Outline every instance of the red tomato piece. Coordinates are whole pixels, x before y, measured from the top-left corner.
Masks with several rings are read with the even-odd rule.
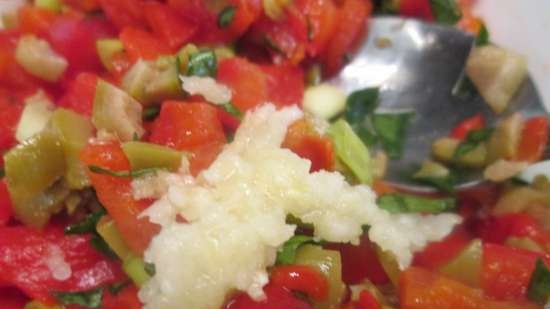
[[[139,59],[152,60],[157,58],[162,55],[172,54],[170,48],[162,41],[149,32],[137,28],[127,27],[120,32],[119,37],[123,44],[130,61],[133,63]]]
[[[341,4],[338,8],[338,22],[329,44],[321,57],[325,66],[324,70],[326,74],[331,75],[337,72],[342,66],[345,55],[356,41],[366,30],[366,22],[372,11],[372,5],[371,1],[357,0],[343,0]]]
[[[450,133],[450,137],[461,140],[465,139],[471,131],[477,130],[481,129],[485,127],[485,120],[481,112],[475,115],[460,122]]]
[[[304,85],[304,73],[301,67],[286,65],[263,65],[260,69],[265,73],[267,86],[267,94],[268,100],[278,106],[297,105],[301,105],[303,95],[305,86]]]
[[[549,127],[548,118],[544,116],[530,118],[526,121],[523,128],[522,135],[515,160],[522,161],[535,162],[541,159],[546,148],[549,138]]]
[[[175,51],[190,40],[197,30],[196,25],[188,21],[181,16],[180,16],[165,4],[154,2],[147,2],[144,6],[144,13],[148,23],[156,36],[162,38],[173,51]]]
[[[149,140],[154,143],[164,145],[179,150],[189,151],[193,153],[190,159],[191,171],[194,175],[211,164],[218,155],[226,141],[222,125],[218,117],[217,109],[211,105],[203,102],[189,102],[167,101],[162,104],[160,113],[153,126]]]
[[[243,112],[253,108],[267,100],[268,96],[268,86],[267,77],[259,66],[242,58],[235,57],[233,58],[225,59],[220,62],[218,68],[217,77],[218,81],[229,87],[232,91],[232,102],[237,108]]]
[[[15,50],[19,37],[19,33],[14,31],[0,31],[0,83],[2,88],[1,91],[5,90],[8,95],[12,97],[28,95],[33,93],[39,88],[44,85],[44,83],[28,74],[17,62],[15,59]]]
[[[300,12],[304,14],[306,20],[307,32],[307,52],[309,56],[314,57],[320,54],[326,47],[335,31],[337,24],[337,18],[338,12],[333,0],[300,0],[295,2],[296,6]]]
[[[377,299],[369,292],[367,291],[362,291],[359,296],[359,300],[358,300],[356,308],[359,309],[381,309],[381,306]]]
[[[63,3],[74,7],[85,12],[91,12],[96,11],[101,8],[100,7],[99,2],[98,0],[64,0]]]
[[[51,10],[46,9],[33,6],[25,6],[18,10],[18,30],[24,33],[39,35],[41,36],[46,34],[49,28],[54,22],[57,16],[57,14]]]
[[[484,297],[481,291],[465,285],[459,282],[421,268],[415,267],[411,267],[401,273],[399,285],[399,292],[400,304],[402,309],[424,309],[428,308],[447,309],[528,309],[539,308],[535,304],[524,302],[519,303],[494,301]]]
[[[266,299],[259,302],[253,301],[248,295],[243,293],[238,295],[225,306],[225,309],[312,309],[311,305],[304,301],[297,298],[288,290],[282,287],[273,284],[269,284],[263,288],[266,295]]]
[[[102,305],[101,309],[141,309],[142,305],[138,297],[138,289],[134,285],[130,285],[117,293],[118,294],[114,295],[107,291],[104,292]]]
[[[320,272],[310,266],[302,265],[290,265],[286,266],[278,266],[273,269],[271,273],[270,281],[275,285],[284,287],[288,289],[305,293],[314,300],[321,301],[327,298],[329,289],[328,282],[325,276]]]
[[[82,291],[113,283],[122,281],[126,279],[118,263],[103,256],[91,245],[89,235],[80,235],[70,236],[64,235],[63,230],[60,226],[49,225],[42,231],[23,226],[0,228],[0,281],[18,288],[31,298],[50,304],[53,302],[51,291]],[[67,263],[71,270],[66,279],[56,279],[51,262],[55,259],[62,259]]]
[[[0,89],[0,151],[6,151],[10,148],[16,144],[15,135],[15,131],[21,115],[23,108],[23,103],[21,99],[11,95],[8,91],[4,91]]]
[[[517,237],[527,237],[538,243],[541,247],[546,248],[550,245],[550,233],[545,230],[536,219],[527,214],[519,213],[514,213],[501,216],[488,218],[481,223],[479,234],[484,241],[494,243],[501,244],[505,242],[507,238],[514,236]]]
[[[145,25],[145,19],[143,13],[143,0],[98,0],[99,3],[103,11],[110,21],[120,29],[127,27],[135,27],[140,28]]]
[[[342,279],[347,284],[359,284],[366,278],[376,284],[385,284],[389,282],[389,278],[380,263],[373,243],[369,239],[366,234],[361,237],[361,243],[357,246],[349,244],[340,244],[332,243],[327,245],[327,249],[337,250],[340,252],[342,261]]]
[[[416,254],[412,265],[424,267],[430,269],[436,269],[457,256],[468,244],[472,239],[472,237],[467,230],[462,227],[460,227],[440,241],[430,243],[421,251]]]
[[[418,18],[430,21],[433,20],[433,15],[431,5],[429,0],[401,0],[399,3],[399,9],[398,11],[399,15],[410,17]]]
[[[95,91],[98,79],[96,74],[84,72],[77,75],[75,79],[70,83],[67,90],[58,102],[58,106],[70,109],[82,115],[89,116],[92,114],[93,102],[95,95]]]
[[[59,53],[68,61],[69,65],[68,71],[65,76],[69,81],[79,72],[85,71],[92,72],[100,72],[103,68],[96,50],[96,43],[97,39],[114,36],[114,30],[110,24],[104,18],[98,17],[93,17],[81,20],[70,17],[63,17],[57,19],[48,30],[47,37],[53,48]]]
[[[132,195],[131,179],[127,178],[115,177],[109,175],[94,173],[89,170],[88,174],[91,180],[93,186],[101,203],[107,210],[109,214],[113,219],[125,242],[135,253],[140,254],[147,248],[152,237],[158,233],[161,228],[157,225],[152,223],[146,218],[138,218],[139,215],[148,205],[146,201],[135,201]],[[130,170],[130,164],[121,148],[119,143],[111,142],[110,143],[94,144],[87,145],[82,151],[80,157],[81,161],[87,166],[93,165],[110,170],[117,171],[126,171]]]
[[[7,189],[7,187],[5,179],[0,180],[0,227],[6,225],[9,221],[13,214],[13,209],[9,193]]]
[[[218,116],[225,130],[229,131],[230,132],[235,132],[238,127],[240,124],[240,120],[236,117],[221,108],[219,108],[218,110],[217,108],[218,114]]]
[[[25,304],[28,302],[28,298],[17,289],[13,288],[0,288],[0,308],[7,309],[24,309]]]
[[[297,121],[290,126],[283,142],[283,147],[288,148],[289,149],[302,158],[309,160],[311,163],[310,171],[313,172],[318,171],[322,169],[327,170],[332,170],[335,162],[335,156],[332,141],[328,138],[319,135],[308,121],[304,119]]]
[[[550,257],[542,254],[522,249],[495,244],[485,243],[483,246],[483,251],[481,275],[481,286],[484,292],[489,296],[497,299],[510,300],[524,300],[532,273],[535,267],[536,260],[542,258],[549,266]]]

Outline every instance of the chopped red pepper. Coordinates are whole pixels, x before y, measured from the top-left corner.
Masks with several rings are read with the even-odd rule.
[[[540,258],[544,260],[550,266],[550,256],[522,249],[495,244],[485,243],[483,246],[483,252],[481,276],[481,286],[483,290],[488,296],[503,300],[525,300],[525,298],[531,275],[535,267],[536,260]]]
[[[269,284],[263,288],[266,295],[266,299],[261,301],[255,301],[246,294],[243,293],[238,295],[233,299],[229,301],[225,307],[225,309],[312,309],[312,306],[306,302],[297,298],[288,290],[282,287],[273,284]]]
[[[421,251],[416,254],[413,263],[414,265],[423,267],[434,270],[443,265],[455,257],[468,245],[472,238],[472,237],[464,227],[458,227],[455,231],[443,239],[429,244]]]
[[[289,265],[287,266],[279,266],[274,268],[271,273],[270,282],[276,285],[284,287],[291,290],[302,292],[306,294],[313,299],[319,301],[325,300],[327,298],[329,289],[328,282],[325,276],[316,269],[305,265]]]
[[[144,13],[148,23],[156,36],[162,38],[173,51],[175,51],[189,41],[191,37],[197,32],[197,26],[179,15],[171,8],[168,5],[156,2],[148,2],[144,4]]]
[[[318,171],[322,169],[327,170],[332,170],[334,165],[335,159],[334,151],[332,143],[330,139],[319,135],[307,120],[303,119],[292,124],[289,128],[282,146],[291,150],[302,158],[307,159],[311,161],[310,171],[313,172]]]
[[[95,91],[98,79],[98,76],[92,73],[83,72],[77,75],[75,79],[70,83],[67,90],[58,102],[58,106],[70,109],[82,115],[91,116],[93,107],[93,103],[95,95]]]
[[[130,26],[131,27],[142,27],[146,24],[145,19],[143,13],[143,0],[98,0],[99,4],[110,21],[120,29]]]
[[[381,306],[377,299],[368,291],[362,291],[359,296],[359,299],[357,303],[357,309],[381,309]]]
[[[145,60],[153,60],[162,55],[168,55],[172,53],[170,49],[166,43],[156,37],[151,33],[141,29],[132,27],[126,27],[120,32],[119,37],[123,44],[130,61],[134,62],[141,58]]]
[[[24,33],[33,34],[37,35],[42,36],[46,34],[49,28],[54,22],[57,16],[57,14],[51,10],[46,9],[33,6],[25,6],[19,10],[18,15],[18,30]]]
[[[463,140],[467,137],[469,132],[476,130],[481,129],[485,127],[485,120],[482,114],[480,113],[475,115],[462,121],[451,131],[450,136],[451,137],[459,140]]]
[[[527,237],[533,240],[543,248],[550,246],[550,233],[544,229],[536,219],[527,214],[519,213],[514,213],[486,219],[480,224],[479,231],[480,236],[484,241],[493,243],[502,244],[510,237]]]
[[[539,117],[534,117],[529,119],[525,122],[519,146],[518,145],[517,154],[514,159],[518,161],[522,161],[535,162],[541,159],[543,155],[547,145],[549,137],[549,125],[547,116],[541,116]]]
[[[430,2],[429,0],[399,0],[399,7],[398,11],[399,15],[410,17],[418,18],[430,21],[433,20],[433,14]]]
[[[23,226],[0,228],[0,282],[5,286],[14,286],[18,288],[31,298],[50,304],[53,302],[51,291],[82,291],[126,280],[120,266],[116,261],[108,259],[91,246],[88,235],[65,236],[61,227],[50,224],[42,231]],[[67,267],[67,269],[55,269],[60,267]]]
[[[92,184],[101,203],[107,210],[110,216],[114,219],[115,223],[127,245],[137,254],[141,255],[148,246],[152,237],[158,233],[160,229],[158,225],[151,223],[148,218],[137,218],[140,214],[148,205],[147,201],[137,201],[133,198],[130,178],[124,178],[95,173],[88,171]],[[113,142],[103,143],[89,144],[82,151],[80,157],[82,162],[87,166],[95,165],[105,169],[115,171],[126,171],[130,170],[130,166],[129,162],[121,148],[119,143]]]

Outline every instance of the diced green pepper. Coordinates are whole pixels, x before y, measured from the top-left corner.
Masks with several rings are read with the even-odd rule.
[[[475,287],[479,286],[479,278],[481,266],[482,250],[482,242],[478,238],[469,243],[458,256],[440,268],[440,272],[469,285]]]
[[[47,9],[55,12],[59,12],[61,10],[62,4],[60,0],[34,0],[34,6],[41,8]]]
[[[133,170],[138,170],[152,168],[165,168],[174,171],[180,167],[182,156],[185,154],[167,147],[149,143],[132,141],[133,142],[127,142],[122,145],[122,148],[127,157],[130,162],[131,168]]]
[[[142,124],[142,105],[125,92],[114,86],[100,79],[97,84],[94,101],[92,121],[98,130],[105,130],[114,133],[123,141],[129,141],[133,140],[135,136],[140,137],[145,133]]]
[[[146,265],[141,257],[132,255],[124,260],[122,266],[124,271],[132,280],[139,288],[146,282],[150,279],[150,275],[146,271]]]
[[[329,309],[334,308],[341,303],[345,290],[345,286],[342,280],[341,272],[342,270],[342,264],[340,254],[338,251],[322,249],[324,248],[316,245],[307,245],[307,244],[300,247],[296,253],[295,264],[312,266],[325,275],[328,281],[330,290],[326,301],[320,302],[315,302],[315,309]]]
[[[352,173],[353,173],[361,183],[371,184],[373,177],[372,164],[369,152],[367,148],[346,121],[341,119],[331,125],[328,132],[334,144],[335,148],[336,154],[343,164],[347,166]]]
[[[69,194],[69,190],[65,188],[63,184],[57,183],[64,175],[66,166],[62,144],[55,132],[43,131],[12,149],[4,155],[6,178],[16,217],[26,224],[38,227],[44,226],[53,212],[58,211],[63,199]]]
[[[84,166],[79,159],[79,154],[82,148],[86,145],[88,140],[93,134],[93,127],[89,119],[74,112],[69,110],[60,108],[54,112],[50,120],[49,128],[57,134],[63,148],[66,164],[65,179],[69,188],[74,189],[82,189],[90,185],[90,183]]]
[[[18,42],[15,54],[16,62],[20,65],[30,74],[41,79],[51,82],[56,82],[64,73],[68,66],[67,60],[53,50],[48,42],[33,35],[25,35],[20,38]]]
[[[146,61],[140,59],[130,68],[123,78],[121,87],[124,91],[144,105],[148,105],[152,101],[147,97],[145,89],[147,85],[155,78],[158,73],[155,69],[153,63]]]
[[[113,220],[107,215],[104,215],[98,222],[96,226],[96,230],[98,233],[121,260],[125,260],[128,256],[132,255],[130,248],[126,245],[121,236],[119,231],[116,226]]]
[[[184,98],[185,94],[181,86],[181,82],[179,78],[179,71],[177,66],[174,61],[172,64],[158,72],[153,79],[149,80],[151,81],[145,85],[145,93],[146,97],[149,102],[160,102],[167,99],[179,99]]]
[[[191,56],[199,52],[199,50],[197,46],[193,44],[187,44],[178,52],[176,56],[177,58],[177,62],[179,65],[178,70],[179,68],[179,72],[184,72],[185,74],[188,70],[189,61]]]
[[[532,239],[527,237],[515,237],[511,236],[513,237],[508,237],[505,242],[505,244],[511,247],[519,248],[535,252],[544,253],[545,253],[544,249]]]
[[[96,41],[96,49],[102,64],[109,71],[113,71],[113,58],[115,55],[124,51],[124,47],[121,41],[117,39],[101,39]]]
[[[28,138],[40,132],[46,127],[55,107],[43,91],[38,91],[37,93],[25,99],[25,105],[18,124],[15,135],[17,141],[22,142]]]

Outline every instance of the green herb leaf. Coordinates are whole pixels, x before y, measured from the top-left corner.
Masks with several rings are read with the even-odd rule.
[[[232,102],[229,102],[220,106],[228,113],[232,115],[240,120],[243,118],[243,114],[242,113]]]
[[[233,21],[236,11],[236,7],[232,5],[226,7],[219,13],[218,18],[218,27],[223,29],[224,28],[228,27]]]
[[[481,46],[488,45],[490,42],[490,36],[487,28],[485,24],[482,24],[481,28],[475,42],[476,46]]]
[[[145,263],[144,265],[144,269],[147,274],[152,277],[156,274],[156,268],[155,264],[151,263]]]
[[[127,280],[117,283],[115,283],[107,287],[107,288],[112,295],[116,295],[125,288],[131,285],[131,280]]]
[[[5,176],[5,169],[4,168],[0,168],[0,178],[6,177]]]
[[[363,123],[368,115],[373,113],[373,111],[377,108],[378,104],[379,92],[379,88],[366,88],[354,92],[349,95],[346,102],[345,117],[346,121],[353,127],[354,127]]]
[[[96,233],[96,227],[97,223],[101,218],[102,216],[106,215],[105,209],[102,209],[93,213],[92,213],[87,216],[80,222],[67,226],[63,232],[67,235],[80,234],[89,233]]]
[[[193,54],[190,58],[188,64],[188,68],[187,75],[192,76],[197,76],[204,77],[208,76],[215,77],[217,72],[217,59],[214,51],[210,50],[206,50]]]
[[[431,199],[410,195],[392,193],[390,194],[385,194],[378,198],[377,204],[381,208],[386,210],[391,213],[425,213],[436,214],[449,211],[455,209],[456,201],[454,198]]]
[[[295,263],[296,253],[298,248],[305,244],[318,244],[312,237],[303,235],[295,235],[284,243],[282,247],[278,250],[277,254],[276,263],[280,265],[287,265]]]
[[[114,171],[102,168],[91,164],[88,168],[91,172],[99,174],[103,174],[115,177],[128,178],[134,178],[143,176],[149,174],[155,174],[160,171],[165,170],[164,168],[147,168],[129,171]]]
[[[435,188],[440,191],[447,193],[455,193],[455,188],[459,181],[460,181],[460,177],[454,172],[450,172],[448,176],[444,177],[418,177],[413,180],[423,184],[431,186]]]
[[[79,292],[52,292],[51,294],[61,303],[65,305],[79,305],[87,308],[96,309],[101,307],[102,303],[103,289],[101,288],[97,288],[91,290]]]
[[[466,140],[460,143],[455,152],[454,155],[455,158],[459,158],[471,151],[475,149],[479,144],[487,140],[492,134],[494,129],[490,128],[482,128],[484,129],[474,130],[468,133]]]
[[[154,106],[145,107],[142,113],[142,119],[149,121],[153,120],[159,115],[160,111],[160,106],[158,105],[152,105]]]
[[[414,114],[411,111],[406,113],[396,113],[376,114],[372,116],[373,126],[383,147],[390,159],[398,159],[402,156],[404,143],[406,136],[406,130]]]
[[[91,238],[90,239],[90,244],[99,252],[110,258],[114,259],[118,259],[118,257],[116,254],[99,234],[95,233],[93,233]]]
[[[431,7],[436,21],[443,24],[452,25],[456,24],[460,19],[462,15],[460,8],[458,5],[456,0],[430,0]]]
[[[542,305],[546,303],[550,295],[550,271],[542,259],[538,259],[536,263],[536,267],[531,276],[530,282],[528,288],[528,292],[527,294],[529,299],[534,301]]]

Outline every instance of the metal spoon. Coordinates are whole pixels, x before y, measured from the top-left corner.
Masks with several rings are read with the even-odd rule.
[[[463,74],[466,61],[476,39],[471,35],[452,27],[393,17],[379,17],[370,20],[368,37],[355,53],[351,55],[351,60],[338,75],[330,81],[343,89],[348,93],[368,87],[380,87],[380,96],[379,109],[390,110],[412,110],[416,114],[408,127],[403,156],[399,159],[390,162],[386,178],[389,182],[405,189],[416,191],[430,191],[430,187],[422,186],[403,176],[410,172],[412,166],[418,165],[430,157],[431,145],[435,139],[447,135],[457,123],[481,111],[490,125],[494,125],[498,118],[478,94],[466,98],[453,95],[453,89]],[[540,97],[530,77],[518,92],[506,114],[519,111],[526,116],[546,114]],[[481,173],[472,171],[466,175],[458,187],[468,187],[479,183],[483,180]]]

